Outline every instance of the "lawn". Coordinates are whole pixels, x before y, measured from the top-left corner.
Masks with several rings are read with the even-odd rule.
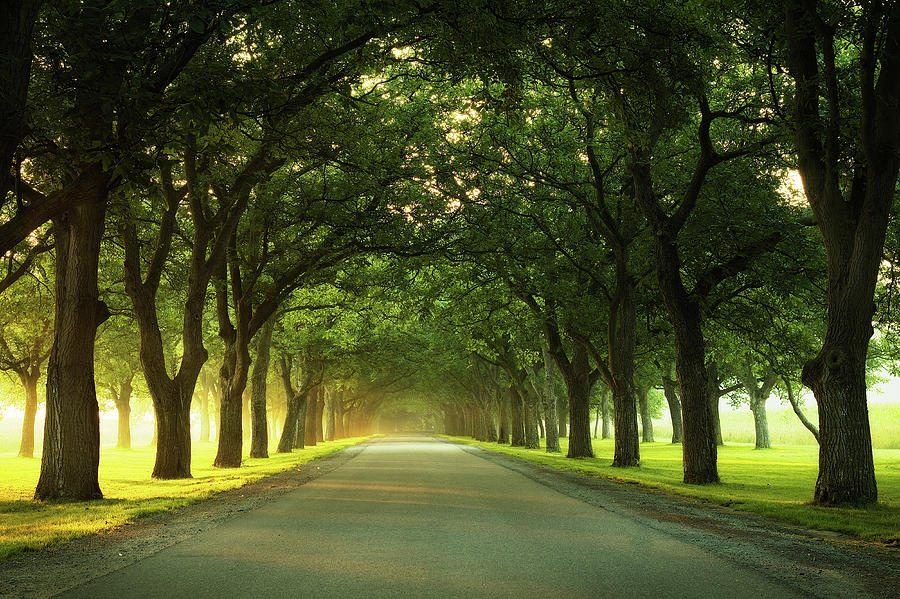
[[[366,438],[362,437],[323,443],[287,454],[273,454],[267,460],[245,457],[243,466],[238,469],[216,469],[211,466],[216,452],[216,444],[195,442],[192,449],[192,480],[157,481],[150,477],[155,457],[155,448],[144,447],[128,450],[102,449],[99,476],[104,499],[85,502],[36,502],[31,500],[39,476],[40,458],[21,458],[13,454],[0,454],[0,560],[22,551],[37,549],[115,527],[151,514],[173,509],[199,501],[219,492],[238,487],[271,474],[299,466],[314,459],[358,443]]]
[[[809,505],[816,479],[818,450],[817,446],[785,446],[774,449],[756,450],[753,445],[731,444],[719,448],[718,461],[721,484],[697,486],[683,484],[681,446],[663,442],[641,444],[641,466],[637,468],[614,468],[610,466],[613,453],[613,440],[594,440],[595,459],[566,459],[567,439],[561,439],[562,454],[548,454],[542,449],[532,450],[493,443],[478,442],[466,437],[449,437],[454,440],[508,454],[556,468],[623,481],[635,482],[672,493],[694,497],[817,529],[842,532],[862,539],[879,541],[894,545],[900,542],[900,449],[875,449],[874,456],[880,503],[868,509],[836,508],[822,508]]]

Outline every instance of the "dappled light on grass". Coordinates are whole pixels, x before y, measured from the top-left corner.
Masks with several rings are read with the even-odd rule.
[[[556,468],[628,482],[636,482],[649,487],[706,500],[813,528],[841,532],[862,538],[895,543],[900,542],[900,449],[877,449],[873,452],[880,499],[878,504],[866,509],[817,507],[809,505],[817,475],[818,446],[792,446],[757,451],[752,445],[730,444],[718,447],[718,467],[722,483],[702,486],[682,484],[682,445],[663,442],[641,444],[641,466],[637,468],[614,468],[610,465],[614,448],[612,439],[592,441],[596,458],[569,459],[565,457],[567,438],[560,439],[562,454],[547,454],[543,448],[532,450],[493,443],[478,442],[462,437],[450,437],[455,440],[512,455]]]
[[[235,488],[269,475],[296,467],[302,468],[306,462],[360,442],[363,437],[324,443],[288,454],[274,454],[268,459],[245,458],[242,468],[224,470],[211,467],[217,445],[208,443],[194,443],[192,450],[192,479],[156,480],[150,477],[155,458],[155,447],[144,447],[130,450],[106,449],[101,452],[99,477],[105,499],[83,502],[36,502],[31,500],[39,473],[40,459],[21,459],[11,454],[0,454],[0,559],[24,550],[35,549],[116,527],[149,515],[173,509],[199,501],[219,492]]]

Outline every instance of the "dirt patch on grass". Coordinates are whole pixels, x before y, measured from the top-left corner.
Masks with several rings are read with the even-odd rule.
[[[219,494],[191,505],[167,512],[158,513],[102,533],[81,538],[47,550],[24,553],[0,562],[0,598],[49,597],[134,563],[196,534],[216,526],[237,515],[265,504],[343,465],[361,452],[367,444],[362,443]]]

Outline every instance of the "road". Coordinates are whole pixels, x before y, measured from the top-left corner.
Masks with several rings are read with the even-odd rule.
[[[752,570],[635,519],[581,501],[452,444],[428,437],[396,436],[377,440],[343,466],[261,507],[206,530],[131,565],[69,590],[63,597],[393,597],[687,597],[774,598],[800,596],[765,573]]]

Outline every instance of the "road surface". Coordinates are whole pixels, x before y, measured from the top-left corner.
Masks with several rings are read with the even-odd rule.
[[[802,596],[767,573],[752,570],[638,520],[575,499],[451,443],[430,437],[396,436],[372,441],[359,455],[333,471],[257,509],[247,512],[121,569],[69,590],[63,597],[282,597],[568,597],[717,597],[767,599]]]

